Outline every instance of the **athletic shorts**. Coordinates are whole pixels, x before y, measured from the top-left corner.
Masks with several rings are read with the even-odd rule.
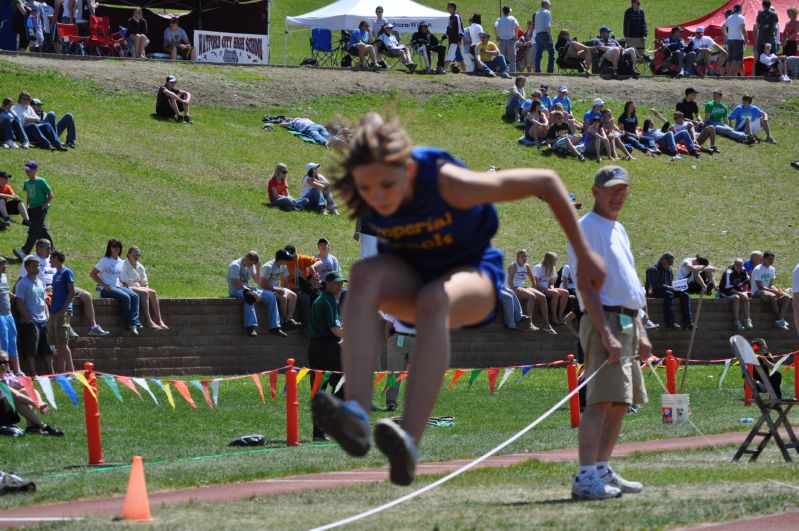
[[[15,323],[13,317],[10,313],[9,315],[0,315],[0,348],[8,353],[9,357],[18,357],[17,342],[17,332]]]
[[[7,200],[5,205],[7,212],[9,216],[14,215],[19,215],[19,206],[22,202],[19,200]]]
[[[742,61],[744,56],[744,40],[727,40],[728,61]]]
[[[763,130],[760,117],[759,119],[751,120],[750,122],[751,134],[755,134]],[[741,120],[739,125],[734,129],[740,132],[745,132],[745,121]]]
[[[565,137],[558,138],[552,145],[550,150],[561,153],[566,154],[571,153],[567,147],[568,137],[564,136]]]
[[[621,362],[604,366],[601,370],[587,385],[586,401],[588,405],[604,402],[611,402],[641,405],[649,401],[639,363],[636,359],[632,358]],[[585,376],[587,377],[596,372],[607,358],[607,352],[598,330],[586,313],[580,321],[580,344],[584,350],[585,368]],[[606,311],[605,316],[613,334],[622,344],[621,357],[636,356],[639,342],[637,327],[629,334],[622,334],[619,320],[620,314]]]
[[[759,299],[768,304],[769,304],[774,300],[780,301],[789,297],[787,295],[779,296],[766,290],[761,290],[756,293],[756,295]]]
[[[450,43],[447,49],[445,60],[450,62],[454,61],[459,62],[464,61],[462,49],[462,45],[453,43]]]
[[[21,339],[22,351],[23,357],[44,357],[54,355],[47,340],[47,322],[39,323],[21,323],[19,333]]]

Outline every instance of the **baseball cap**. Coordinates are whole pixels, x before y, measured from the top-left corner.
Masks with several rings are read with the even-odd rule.
[[[169,23],[171,24],[174,23],[178,23],[178,18],[177,16],[173,16],[169,19]]]
[[[31,101],[32,104],[42,106],[43,104],[43,103],[40,99],[36,98],[33,98]]]
[[[542,83],[539,88],[544,90],[548,90],[548,85]]]
[[[325,244],[329,245],[329,241],[325,238],[320,238],[317,245]]]
[[[599,105],[600,106],[604,105],[606,103],[600,98],[596,98],[595,100],[594,98],[592,105],[595,106]]]
[[[395,26],[391,23],[389,22],[383,26],[384,28],[393,29]]]
[[[425,21],[423,21],[418,24],[418,28],[421,29],[423,27],[429,27],[429,24]]]
[[[607,26],[602,26],[601,28],[600,26],[599,33],[607,32],[609,32],[612,30]]]
[[[10,179],[12,175],[4,171],[0,171],[0,178]]]
[[[36,255],[32,254],[26,255],[23,261],[23,265],[26,265],[27,263],[32,261],[38,263],[40,262],[40,258]]]
[[[628,173],[623,167],[612,165],[603,167],[596,173],[594,181],[594,186],[601,187],[612,187],[621,184],[630,185],[630,178]]]
[[[704,33],[704,27],[702,26],[697,26],[695,30],[695,33]]]
[[[26,169],[36,169],[38,168],[38,164],[33,160],[28,160],[30,161],[26,162],[23,168]]]
[[[325,282],[347,282],[347,279],[339,272],[329,272],[325,277]]]
[[[0,257],[0,263],[8,263],[8,261],[5,257],[1,256]]]
[[[321,166],[319,163],[310,162],[306,164],[306,171],[310,171],[310,170],[318,168]]]
[[[561,86],[559,89],[559,93],[567,93],[569,92],[567,87],[565,86]]]
[[[177,82],[177,78],[173,75],[168,75],[166,79],[166,83],[175,83]]]
[[[687,95],[692,93],[694,94],[698,94],[698,92],[695,88],[691,87],[689,87],[685,89],[685,93],[686,97]]]

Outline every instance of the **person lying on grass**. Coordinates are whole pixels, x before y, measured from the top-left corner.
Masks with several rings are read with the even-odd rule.
[[[511,201],[536,195],[548,203],[580,258],[580,286],[591,294],[600,287],[605,276],[604,263],[588,246],[578,224],[566,190],[557,174],[549,169],[517,169],[483,173],[471,171],[446,151],[430,147],[415,147],[397,121],[386,122],[377,113],[368,113],[359,120],[351,142],[341,150],[341,174],[334,183],[355,218],[362,218],[362,223],[374,230],[380,240],[379,255],[354,264],[349,277],[350,287],[344,309],[343,364],[347,385],[347,402],[318,391],[311,404],[315,421],[352,456],[364,456],[370,448],[369,417],[373,387],[373,375],[384,340],[381,328],[377,323],[378,311],[387,312],[406,323],[416,323],[416,349],[410,364],[405,409],[401,426],[386,418],[377,422],[374,433],[377,446],[390,460],[392,483],[406,486],[414,480],[419,444],[438,394],[451,353],[449,329],[487,324],[494,320],[498,292],[504,280],[502,253],[490,245],[499,225],[494,202]]]

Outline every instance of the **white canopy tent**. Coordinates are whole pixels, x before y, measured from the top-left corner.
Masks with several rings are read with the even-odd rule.
[[[375,11],[376,7],[383,6],[385,10],[384,15],[385,19],[395,25],[395,30],[402,33],[408,33],[417,31],[418,24],[423,21],[428,23],[431,31],[438,33],[444,32],[448,24],[449,13],[431,8],[410,0],[340,0],[311,12],[302,15],[285,17],[286,31],[286,41],[290,26],[301,26],[333,30],[355,30],[361,20],[365,20],[372,24],[376,18]],[[284,45],[284,65],[287,60],[287,47]]]

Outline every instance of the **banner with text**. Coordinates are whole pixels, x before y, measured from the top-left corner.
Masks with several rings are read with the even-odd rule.
[[[200,30],[194,30],[194,45],[197,52],[197,62],[204,62],[234,64],[266,64],[266,58],[268,57],[269,39],[268,35],[224,33]]]

